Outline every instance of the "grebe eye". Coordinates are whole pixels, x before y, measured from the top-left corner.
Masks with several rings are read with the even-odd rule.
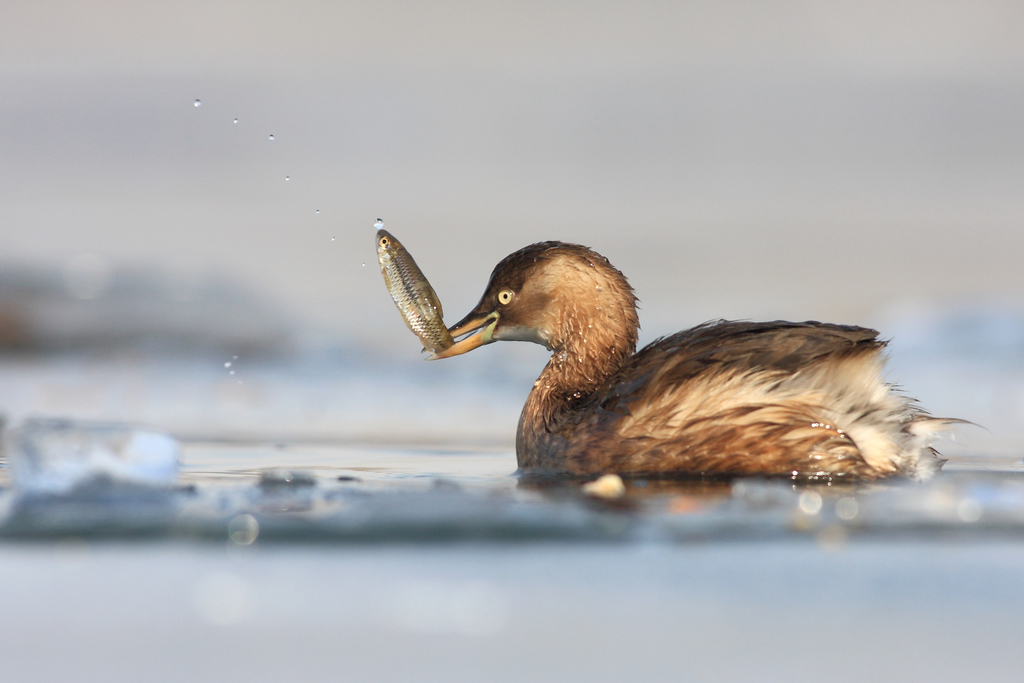
[[[389,243],[389,241],[387,237],[381,237],[379,244],[383,247],[387,247]]]
[[[499,292],[498,297],[499,304],[506,305],[512,301],[514,294],[510,289],[504,289]]]

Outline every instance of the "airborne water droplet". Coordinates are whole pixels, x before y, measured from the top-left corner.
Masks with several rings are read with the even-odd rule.
[[[224,367],[226,368],[230,368],[232,366],[232,362],[230,361],[228,361],[224,363]]]
[[[319,215],[320,214],[320,210],[318,208],[315,212],[316,215]]]
[[[377,218],[374,224],[375,229],[379,230],[383,228],[384,224],[383,220],[381,218]]]
[[[234,370],[230,370],[232,371],[229,371],[229,375],[235,375],[235,371]]]
[[[362,267],[365,267],[366,263],[364,261],[362,264]]]
[[[272,141],[275,139],[274,135],[272,134],[269,135],[269,140]]]
[[[285,179],[287,181],[291,180],[290,179],[290,176],[286,176]]]
[[[234,124],[237,124],[238,122],[238,118],[234,118],[233,121]]]
[[[198,107],[197,108],[201,106],[201,101],[198,99],[197,98],[194,102],[194,107]]]
[[[333,237],[331,239],[332,242],[336,240],[335,239],[337,238]]]

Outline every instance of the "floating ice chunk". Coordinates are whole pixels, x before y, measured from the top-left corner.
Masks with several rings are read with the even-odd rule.
[[[596,480],[583,484],[582,489],[585,494],[595,497],[609,499],[620,498],[625,494],[626,490],[623,480],[617,474],[604,474]]]
[[[62,419],[29,419],[8,434],[6,446],[9,457],[13,484],[19,492],[33,494],[61,494],[98,480],[149,486],[168,486],[174,483],[180,451],[177,441],[167,434],[115,424],[81,422]]]

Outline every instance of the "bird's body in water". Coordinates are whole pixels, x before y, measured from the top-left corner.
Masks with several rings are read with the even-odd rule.
[[[497,340],[533,341],[554,352],[528,397],[519,422],[516,443],[518,464],[524,473],[586,476],[609,472],[638,476],[785,476],[797,479],[870,480],[900,474],[916,478],[928,477],[942,465],[928,441],[951,421],[933,418],[882,380],[884,344],[873,329],[811,322],[713,322],[663,338],[635,352],[639,326],[634,293],[624,276],[600,255],[584,246],[548,241],[527,247],[500,261],[478,306],[450,331],[454,337],[474,333],[437,355],[447,358]]]

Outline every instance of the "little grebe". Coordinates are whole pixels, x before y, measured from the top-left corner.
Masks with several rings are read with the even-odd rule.
[[[635,353],[639,325],[634,292],[624,276],[602,256],[583,246],[552,241],[531,245],[506,257],[495,267],[484,295],[473,311],[449,330],[454,337],[472,333],[435,357],[448,358],[498,340],[531,341],[554,352],[528,397],[518,425],[516,444],[518,465],[524,473],[582,475],[610,472],[654,476],[785,476],[800,479],[874,479],[899,474],[921,479],[934,473],[943,462],[927,442],[952,421],[933,418],[882,380],[884,344],[873,329],[811,322],[711,322],[658,340]]]

